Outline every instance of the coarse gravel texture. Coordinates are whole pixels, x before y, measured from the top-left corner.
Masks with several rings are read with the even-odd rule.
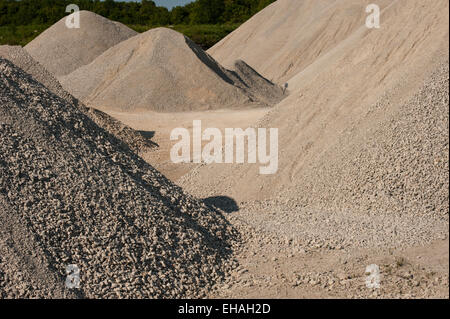
[[[407,247],[379,246],[371,247],[373,240],[360,244],[351,227],[349,235],[344,237],[349,243],[351,238],[355,239],[351,245],[328,245],[323,242],[343,234],[333,235],[339,225],[346,226],[345,222],[332,225],[325,219],[321,222],[309,222],[303,227],[295,223],[291,227],[299,227],[296,237],[288,236],[283,231],[283,227],[279,226],[272,228],[273,220],[286,221],[286,216],[281,212],[288,207],[278,202],[279,208],[272,206],[272,214],[268,214],[263,205],[254,204],[242,206],[242,213],[230,215],[229,220],[244,235],[243,243],[236,253],[239,265],[225,281],[218,284],[209,296],[213,298],[239,298],[250,299],[259,298],[278,299],[319,298],[408,299],[439,298],[448,299],[449,294],[448,255],[449,249],[448,237],[421,244],[410,243]],[[366,267],[373,264],[379,265],[380,275],[380,288],[371,288],[366,286],[367,276]],[[322,232],[319,240],[306,238],[315,231],[306,227],[317,228],[316,233]],[[308,218],[330,218],[319,214],[309,214]],[[288,208],[297,213],[307,216],[306,212]],[[247,216],[264,222],[255,222]],[[354,224],[359,224],[360,218]]]
[[[45,86],[58,96],[70,103],[78,106],[82,112],[86,114],[98,125],[110,132],[130,146],[135,152],[144,152],[158,146],[150,140],[146,138],[136,131],[105,113],[96,109],[87,107],[62,88],[58,80],[39,63],[31,57],[29,53],[20,46],[9,46],[5,45],[0,47],[0,56],[10,61],[32,76],[36,80]]]
[[[73,19],[73,15],[63,18],[46,30],[31,42],[24,47],[33,58],[43,65],[46,69],[57,77],[68,74],[78,68],[91,62],[98,56],[108,49],[125,40],[138,34],[137,32],[118,22],[112,21],[92,12],[82,10],[79,12],[80,18],[80,28],[68,28],[66,25],[66,19]]]
[[[182,34],[167,28],[155,28],[131,38],[111,48],[90,63],[59,79],[64,88],[87,105],[104,110],[111,110],[124,112],[145,111],[171,112],[184,111],[212,110],[228,108],[265,107],[272,106],[286,97],[281,88],[265,79],[254,70],[242,61],[237,61],[234,70],[226,70],[198,46]]]
[[[298,201],[309,207],[326,207],[330,210],[356,210],[362,212],[396,214],[412,213],[419,218],[448,218],[449,208],[449,78],[448,59],[445,59],[428,78],[416,94],[390,114],[375,127],[368,128],[365,132],[365,138],[355,143],[347,138],[328,150],[324,151],[320,158],[304,170],[301,183],[287,190],[284,195],[291,198],[295,195]],[[368,112],[375,113],[380,108],[394,109],[389,100],[372,105]],[[355,134],[350,130],[345,135],[351,136]],[[328,159],[335,157],[334,162]]]
[[[188,195],[140,158],[121,142],[94,123],[75,106],[58,97],[30,76],[6,60],[0,58],[0,185],[1,219],[7,222],[0,225],[0,295],[4,298],[44,297],[127,298],[164,298],[201,297],[214,284],[222,280],[236,262],[231,258],[232,246],[240,236],[220,213]],[[69,290],[64,287],[66,267],[74,263],[81,269],[81,288],[76,290]]]

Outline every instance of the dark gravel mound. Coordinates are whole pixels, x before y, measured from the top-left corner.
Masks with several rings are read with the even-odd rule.
[[[281,87],[273,83],[265,78],[250,66],[242,60],[235,61],[233,70],[227,70],[227,73],[233,81],[235,85],[239,87],[247,93],[253,100],[262,101],[268,105],[275,105],[281,101],[286,96],[288,92]]]
[[[42,297],[165,298],[194,297],[203,296],[207,289],[222,279],[233,265],[231,258],[231,246],[238,235],[220,214],[188,195],[136,155],[123,143],[98,126],[78,108],[57,96],[7,60],[0,59],[0,205],[0,221],[11,221],[0,224],[0,297]],[[65,289],[66,267],[75,263],[81,271],[81,288],[74,290]]]

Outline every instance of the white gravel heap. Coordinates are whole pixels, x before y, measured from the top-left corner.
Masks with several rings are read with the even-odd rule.
[[[24,48],[31,54],[31,56],[40,63],[55,76],[60,76],[68,74],[78,68],[91,62],[98,56],[111,47],[137,34],[137,32],[118,22],[114,22],[92,12],[86,11],[80,11],[80,28],[67,28],[66,23],[66,16],[41,34]]]
[[[231,245],[237,235],[222,215],[189,196],[93,122],[75,106],[60,98],[8,61],[0,58],[0,222],[0,298],[32,297],[173,298],[203,296],[206,290],[222,279],[233,264],[230,260]],[[76,264],[81,271],[81,288],[69,291],[65,288],[66,268],[70,264]]]
[[[89,64],[59,79],[66,90],[88,105],[100,109],[111,109],[124,112],[129,111],[150,110],[167,112],[265,106],[272,106],[284,97],[282,89],[264,78],[243,62],[238,62],[235,67],[235,71],[226,70],[198,46],[182,34],[166,28],[156,28],[122,42],[108,50]]]

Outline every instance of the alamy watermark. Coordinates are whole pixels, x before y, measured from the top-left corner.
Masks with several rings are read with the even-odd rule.
[[[246,154],[245,149],[247,144],[247,163],[253,164],[260,163],[259,173],[264,175],[275,174],[278,169],[278,128],[269,128],[269,135],[266,128],[248,128],[244,130],[240,128],[226,128],[224,138],[221,130],[217,128],[207,128],[202,132],[202,127],[201,120],[194,120],[192,141],[189,130],[182,128],[176,128],[171,132],[170,139],[173,141],[178,141],[171,149],[170,156],[173,163],[190,163],[188,162],[212,164],[213,163],[245,163]],[[207,144],[202,146],[207,140]]]
[[[67,28],[72,29],[80,29],[80,9],[78,5],[74,4],[71,4],[66,7],[66,12],[71,14],[66,17],[65,23]],[[376,4],[369,4],[365,11],[369,14],[366,19],[366,27],[370,29],[374,28],[379,29],[380,27],[380,7]],[[286,90],[287,86],[283,89]]]
[[[367,275],[365,282],[366,283],[366,287],[370,289],[379,289],[380,287],[381,281],[381,277],[380,270],[379,266],[375,264],[370,264],[372,265],[367,266],[365,272]]]
[[[66,266],[66,272],[67,276],[66,279],[65,284],[68,289],[79,289],[81,280],[80,279],[80,270],[78,266],[74,264],[73,264]]]
[[[375,4],[371,4],[366,7],[366,13],[370,13],[369,14],[366,19],[366,27],[370,29],[374,28],[379,29],[380,27],[380,7]]]
[[[66,11],[67,13],[71,13],[70,15],[66,17],[65,24],[67,28],[72,29],[79,29],[80,27],[80,9],[77,5],[73,4],[71,4],[66,7]]]

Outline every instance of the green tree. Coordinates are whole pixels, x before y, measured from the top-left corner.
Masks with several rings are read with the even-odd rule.
[[[225,5],[224,0],[197,0],[194,4],[193,9],[190,14],[190,20],[191,24],[214,24],[223,22],[221,18],[222,14],[225,9]]]
[[[171,12],[171,19],[170,19],[172,24],[189,24],[189,12],[188,8],[179,6],[175,7],[174,7]]]

